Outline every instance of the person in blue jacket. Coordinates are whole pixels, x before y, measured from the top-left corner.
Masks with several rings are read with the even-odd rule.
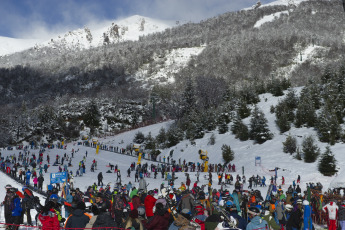
[[[312,230],[312,216],[311,218],[312,210],[310,204],[309,206],[309,201],[305,200],[303,202],[304,209],[303,220],[303,230]]]
[[[26,173],[26,185],[29,185],[30,183],[30,181],[31,173],[29,168]]]
[[[13,199],[13,203],[14,209],[12,211],[12,216],[14,225],[12,229],[12,230],[16,230],[18,229],[21,222],[22,210],[20,198],[16,195]]]
[[[249,207],[248,210],[248,215],[250,219],[250,223],[246,226],[246,230],[267,229],[269,228],[269,227],[268,223],[260,217],[260,209],[259,209],[256,207]]]

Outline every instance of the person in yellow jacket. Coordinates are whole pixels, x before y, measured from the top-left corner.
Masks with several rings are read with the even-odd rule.
[[[180,185],[179,190],[184,191],[186,190],[186,187],[184,183],[182,181],[181,183],[181,187]]]

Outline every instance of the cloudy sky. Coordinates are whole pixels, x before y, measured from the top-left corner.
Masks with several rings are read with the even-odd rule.
[[[139,15],[159,19],[177,21],[175,20],[191,21],[195,22],[230,11],[234,11],[254,5],[258,0],[0,0],[0,13],[1,17],[0,24],[0,36],[23,38],[37,38],[50,37],[51,34],[61,33],[88,25],[96,24],[106,20],[113,20],[135,15]],[[263,4],[275,1],[273,0],[261,0]]]

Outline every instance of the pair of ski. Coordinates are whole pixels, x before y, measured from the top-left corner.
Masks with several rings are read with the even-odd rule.
[[[24,194],[25,192],[31,200],[32,201],[33,201],[35,209],[38,211],[39,210],[41,210],[42,206],[37,198],[33,195],[32,191],[27,188],[25,188],[24,190]],[[21,192],[19,190],[15,192],[21,199],[24,199],[25,197],[25,195]],[[64,205],[69,206],[71,207],[72,205],[70,203],[66,202],[64,202]]]
[[[212,205],[217,211],[219,213],[224,217],[224,221],[226,221],[230,229],[240,229],[237,226],[236,220],[229,216],[229,214],[220,207],[218,206],[220,205],[216,205],[218,204],[214,202],[210,204],[212,204]]]
[[[175,223],[182,221],[183,222],[187,224],[184,226],[184,229],[189,230],[200,229],[200,225],[194,222],[190,222],[188,219],[177,213],[176,209],[179,205],[182,200],[182,199],[174,206],[172,201],[169,196],[169,190],[166,189],[168,188],[163,188],[162,187],[161,192],[167,203],[169,211],[172,215],[174,219]]]

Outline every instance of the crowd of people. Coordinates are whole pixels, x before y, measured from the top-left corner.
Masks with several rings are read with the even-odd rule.
[[[257,175],[247,178],[243,175],[232,176],[235,165],[227,165],[215,164],[206,175],[209,184],[202,183],[199,179],[201,168],[196,163],[195,168],[185,161],[181,164],[140,164],[130,163],[127,173],[128,178],[134,173],[135,182],[139,182],[137,187],[130,182],[126,184],[121,179],[121,173],[118,166],[109,164],[109,171],[116,174],[116,184],[112,187],[108,184],[103,184],[103,175],[100,171],[97,176],[97,182],[91,183],[85,191],[75,187],[73,172],[62,166],[62,171],[66,171],[68,176],[68,183],[54,186],[48,186],[48,191],[44,191],[47,198],[44,202],[30,195],[30,189],[43,191],[42,184],[44,180],[43,174],[47,172],[44,167],[50,160],[48,156],[44,157],[45,150],[41,149],[37,157],[28,151],[19,153],[18,157],[14,154],[1,158],[0,164],[3,171],[23,184],[23,189],[14,188],[10,185],[5,185],[6,195],[3,203],[6,223],[8,229],[18,229],[19,224],[34,225],[33,219],[45,229],[76,228],[93,228],[148,229],[167,229],[171,230],[180,229],[263,229],[313,229],[313,223],[325,221],[330,229],[340,228],[345,230],[345,206],[337,196],[337,191],[329,191],[325,194],[321,192],[321,184],[308,183],[306,192],[300,188],[301,179],[299,175],[285,192],[280,187],[286,183],[282,176],[280,184],[277,177],[271,177],[267,184],[266,177]],[[56,157],[54,163],[61,165],[72,164],[73,154]],[[158,189],[148,185],[145,179],[150,177],[152,172],[154,177],[163,180]],[[181,185],[175,185],[176,172],[184,172],[185,180]],[[85,174],[85,164],[87,152],[79,164],[78,170]],[[254,190],[256,186],[267,187],[268,193],[266,197],[262,197],[260,190]],[[214,173],[218,176],[218,190],[212,184],[212,177]],[[32,218],[30,210],[35,209],[38,213],[36,217]],[[195,173],[197,180],[191,181],[190,173]],[[92,167],[97,167],[96,161],[92,160]],[[234,184],[232,192],[227,189]],[[65,213],[61,213],[64,206]]]

